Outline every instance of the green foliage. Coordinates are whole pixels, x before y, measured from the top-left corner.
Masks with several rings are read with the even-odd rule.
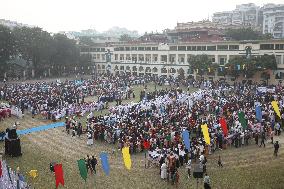
[[[210,69],[212,66],[212,61],[207,55],[203,54],[204,55],[194,55],[190,56],[189,61],[189,63],[190,69],[194,70],[198,70],[198,74],[201,75],[203,75],[206,70],[207,72],[209,67]]]
[[[15,54],[15,41],[12,34],[12,31],[8,28],[2,25],[0,25],[0,72],[3,73],[4,73],[7,67],[7,61],[9,61]]]
[[[269,70],[273,70],[277,69],[277,65],[276,60],[274,55],[266,55],[265,53],[265,55],[257,57],[253,57],[249,59],[248,59],[244,56],[238,56],[229,60],[229,63],[225,66],[229,68],[225,70],[226,74],[236,77],[240,76],[242,74],[249,78],[253,76],[257,71]]]
[[[230,37],[235,40],[256,40],[267,39],[271,39],[272,37],[272,35],[270,34],[264,34],[264,35],[259,32],[256,31],[251,28],[241,28],[237,29],[229,29],[225,32],[226,34],[226,36]]]
[[[62,69],[70,67],[71,68],[75,65],[80,65],[80,52],[79,48],[74,40],[68,39],[65,35],[59,34],[52,35],[38,27],[34,28],[24,27],[19,27],[12,30],[1,25],[0,26],[0,61],[2,70],[8,66],[4,66],[8,60],[13,56],[19,56],[23,59],[32,63],[28,66],[30,73],[33,68],[35,71],[35,75],[38,76],[46,74],[48,69],[54,68],[52,72],[57,75],[62,73]]]
[[[88,36],[80,36],[79,39],[81,45],[87,45],[92,46],[96,44],[92,41],[92,37]]]

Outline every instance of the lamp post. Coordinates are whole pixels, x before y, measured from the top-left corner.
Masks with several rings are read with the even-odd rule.
[[[107,71],[106,69],[108,75],[111,71],[111,57],[113,53],[110,52],[110,49],[107,49],[106,54],[105,52],[106,58],[105,58],[107,66],[106,67]]]

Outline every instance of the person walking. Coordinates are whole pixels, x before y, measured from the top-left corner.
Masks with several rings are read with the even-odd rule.
[[[203,182],[204,182],[204,189],[211,189],[210,182],[210,178],[207,174],[206,172]]]
[[[279,144],[277,140],[274,145],[274,156],[278,157],[276,156],[278,156],[278,151],[280,146],[279,145]]]
[[[280,136],[281,130],[281,126],[279,122],[277,122],[275,126],[275,134],[276,136]]]
[[[93,155],[91,160],[92,161],[90,161],[93,173],[96,174],[96,170],[97,160]]]
[[[219,154],[218,163],[218,167],[223,167],[223,166],[220,155]]]
[[[186,166],[188,177],[189,179],[191,176],[191,160],[190,158],[186,164]]]
[[[259,147],[261,147],[263,144],[265,148],[265,143],[266,137],[265,136],[265,132],[262,132],[261,137],[261,143]]]

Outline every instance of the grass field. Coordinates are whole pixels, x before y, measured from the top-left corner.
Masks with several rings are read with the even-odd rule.
[[[86,137],[82,135],[82,138],[72,137],[64,132],[64,128],[57,128],[42,132],[29,134],[21,137],[22,150],[23,156],[16,158],[5,157],[8,161],[9,165],[14,169],[19,166],[23,174],[33,169],[37,169],[40,175],[33,182],[26,174],[26,178],[29,178],[29,182],[34,184],[35,188],[40,189],[51,189],[55,188],[55,183],[54,174],[49,171],[49,163],[53,161],[63,164],[65,183],[65,188],[76,189],[86,188],[109,189],[138,189],[159,188],[163,189],[170,188],[176,188],[165,181],[161,180],[158,167],[154,167],[147,169],[144,168],[144,154],[132,155],[132,169],[129,171],[124,167],[121,152],[116,149],[116,146],[105,143],[96,142],[92,147],[86,145]],[[283,151],[284,137],[282,136],[276,139],[280,141],[280,152],[277,158],[273,157],[273,148],[272,144],[267,144],[266,148],[260,148],[252,144],[250,146],[236,149],[232,147],[226,150],[218,151],[214,154],[209,156],[208,161],[208,174],[211,176],[212,188],[245,189],[249,188],[256,189],[280,189],[284,188],[284,155]],[[77,160],[86,156],[86,154],[99,156],[102,151],[109,152],[110,170],[110,176],[106,176],[103,172],[99,163],[97,176],[88,175],[88,179],[86,185],[80,177],[77,165]],[[19,129],[23,129],[51,123],[48,121],[37,118],[33,119],[30,115],[26,115],[23,119],[19,120],[13,117],[0,122],[0,130],[4,130],[16,121],[21,123]],[[196,188],[196,180],[186,178],[186,168],[180,168],[180,182],[177,188],[181,188],[187,189],[192,188]],[[223,168],[217,168],[217,161],[218,155],[221,155],[224,166]],[[144,88],[141,86],[135,86],[136,102],[139,97],[139,92]],[[154,89],[154,85],[148,85],[149,92]],[[0,142],[0,147],[3,148],[4,144]],[[115,149],[115,153],[111,154],[113,149]],[[203,188],[200,183],[198,188]],[[102,111],[103,114],[108,111]]]

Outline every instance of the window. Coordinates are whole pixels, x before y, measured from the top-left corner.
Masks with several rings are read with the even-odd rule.
[[[216,51],[216,46],[207,46],[207,51]]]
[[[220,58],[220,65],[224,65],[225,61],[225,58]]]
[[[147,52],[148,51],[151,51],[151,47],[146,47]]]
[[[187,51],[191,51],[191,46],[187,46]]]
[[[218,45],[217,48],[219,50],[228,50],[228,45]]]
[[[172,51],[176,51],[177,50],[177,46],[170,46],[170,50]]]
[[[274,48],[274,44],[260,44],[260,50],[273,50]]]
[[[229,50],[239,50],[239,45],[229,45]]]
[[[206,50],[206,46],[197,46],[196,49],[197,47],[197,51],[205,51]]]
[[[196,46],[193,46],[191,47],[192,51],[196,51],[197,47],[196,49]]]
[[[284,44],[275,44],[275,49],[278,50],[284,50]]]
[[[152,51],[157,51],[158,49],[158,47],[152,47]]]
[[[105,48],[101,48],[101,51],[104,52],[105,52]]]
[[[81,48],[81,52],[89,52],[89,48]]]
[[[124,51],[124,47],[119,47],[119,51]]]
[[[115,60],[118,60],[118,54],[115,54]]]
[[[186,51],[186,46],[178,46],[178,51]]]
[[[132,52],[133,51],[136,51],[137,49],[137,47],[131,47]]]
[[[161,55],[161,61],[163,62],[167,62],[167,55]]]
[[[158,57],[154,57],[154,61],[157,62],[158,61]]]
[[[130,47],[125,47],[125,51],[130,51]]]
[[[115,50],[113,51],[119,51],[119,48],[117,47],[113,49]]]

